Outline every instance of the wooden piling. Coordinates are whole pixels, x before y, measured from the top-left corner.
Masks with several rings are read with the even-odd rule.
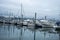
[[[34,21],[36,27],[36,15],[37,15],[35,11],[35,20]]]

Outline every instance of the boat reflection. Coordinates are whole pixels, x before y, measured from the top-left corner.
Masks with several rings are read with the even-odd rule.
[[[28,27],[24,26],[22,27],[18,25],[14,25],[4,24],[0,24],[0,40],[60,40],[60,31],[56,31],[52,28],[38,28],[36,29],[32,27]]]

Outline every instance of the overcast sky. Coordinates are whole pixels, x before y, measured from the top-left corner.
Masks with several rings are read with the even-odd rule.
[[[23,15],[24,15],[24,17],[33,17],[35,12],[37,13],[37,16],[39,19],[40,17],[48,16],[48,17],[54,17],[56,18],[59,17],[59,13],[60,13],[60,0],[0,0],[0,15],[1,13],[4,13],[4,15],[6,14],[7,15],[7,13],[9,12],[10,15],[12,15],[11,12],[13,12],[14,15],[16,15],[16,16],[18,15],[19,16],[21,15],[21,2],[23,6],[22,8],[23,8]],[[8,12],[7,11],[8,11]]]

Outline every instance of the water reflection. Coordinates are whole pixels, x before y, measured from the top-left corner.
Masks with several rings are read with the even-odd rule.
[[[57,32],[55,31],[51,28],[47,28],[35,29],[31,27],[22,26],[24,27],[22,27],[18,25],[14,25],[4,24],[0,24],[0,40],[60,40],[60,32]]]

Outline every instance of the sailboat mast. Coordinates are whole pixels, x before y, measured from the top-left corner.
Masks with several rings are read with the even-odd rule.
[[[23,19],[22,8],[22,2],[21,5],[21,16],[22,24],[23,26]]]
[[[22,15],[22,2],[21,4],[21,17]]]

